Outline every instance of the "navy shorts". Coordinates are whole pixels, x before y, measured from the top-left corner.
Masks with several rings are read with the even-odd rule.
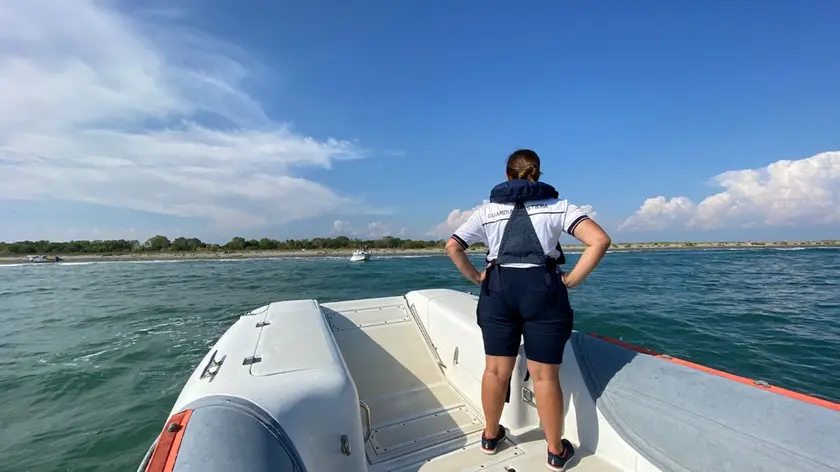
[[[573,327],[573,311],[570,305],[567,290],[556,271],[545,267],[515,268],[496,266],[487,271],[487,276],[482,286],[477,309],[477,320],[482,332],[485,354],[493,356],[515,357],[518,353],[520,342],[523,336],[526,359],[548,364],[561,364],[565,345],[571,335]]]

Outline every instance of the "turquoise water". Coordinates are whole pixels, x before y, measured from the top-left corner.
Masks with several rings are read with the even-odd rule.
[[[315,298],[323,302],[343,299],[398,295],[416,289],[444,287],[474,291],[445,256],[376,258],[367,264],[352,264],[343,259],[296,259],[233,261],[141,262],[0,266],[0,462],[2,471],[133,471],[163,423],[186,378],[211,345],[242,312],[282,299]],[[601,333],[699,363],[840,402],[840,254],[838,249],[773,250],[774,249],[610,253],[583,286],[570,291],[576,314],[576,329]],[[570,255],[569,269],[578,256]]]

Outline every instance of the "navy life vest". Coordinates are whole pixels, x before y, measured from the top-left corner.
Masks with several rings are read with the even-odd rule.
[[[507,181],[495,186],[490,193],[490,202],[506,204],[513,203],[514,207],[505,228],[496,259],[488,261],[491,266],[512,263],[525,263],[548,266],[552,268],[565,263],[565,257],[558,241],[556,248],[561,254],[556,258],[547,257],[540,242],[525,206],[526,202],[558,198],[559,194],[553,186],[542,182],[533,182],[523,179],[516,179]]]

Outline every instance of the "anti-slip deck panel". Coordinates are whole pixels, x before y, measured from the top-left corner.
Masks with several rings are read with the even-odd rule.
[[[448,383],[404,300],[391,298],[336,304],[323,304],[322,308],[358,391],[360,400],[367,404],[371,412],[372,434],[366,445],[368,459],[371,464],[379,464],[413,454],[422,460],[468,445],[467,436],[483,430],[483,423],[480,417]]]

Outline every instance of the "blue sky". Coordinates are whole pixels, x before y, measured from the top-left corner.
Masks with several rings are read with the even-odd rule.
[[[146,238],[156,233],[224,241],[233,236],[286,238],[334,235],[444,237],[502,180],[506,155],[520,147],[534,148],[542,157],[544,178],[575,204],[587,205],[616,241],[679,239],[803,239],[840,237],[840,110],[839,3],[831,1],[769,2],[532,2],[515,8],[511,2],[276,2],[230,1],[88,2],[58,7],[46,1],[14,0],[0,14],[0,109],[10,110],[0,121],[0,239]]]

